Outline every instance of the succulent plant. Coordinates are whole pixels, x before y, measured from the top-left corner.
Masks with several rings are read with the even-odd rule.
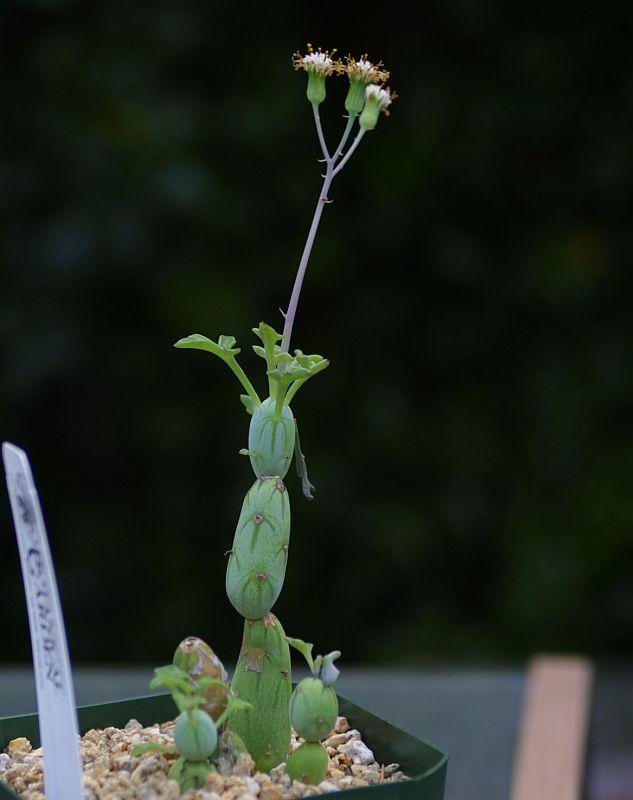
[[[293,327],[306,270],[325,205],[330,202],[329,193],[333,181],[349,161],[365,134],[376,126],[381,111],[386,112],[395,95],[383,86],[389,75],[380,63],[374,64],[364,56],[342,62],[333,58],[335,51],[316,50],[309,44],[306,54],[294,53],[292,66],[307,73],[307,98],[312,106],[317,135],[325,165],[323,182],[285,313],[282,334],[262,321],[253,331],[261,343],[254,346],[255,353],[266,361],[267,394],[262,399],[236,359],[240,352],[234,336],[221,335],[216,342],[198,333],[179,340],[174,347],[207,351],[224,361],[239,381],[245,393],[239,396],[250,417],[247,447],[239,452],[248,457],[256,479],[244,500],[227,565],[226,590],[231,604],[245,618],[242,648],[228,698],[230,708],[232,695],[253,706],[250,712],[238,708],[231,721],[231,729],[241,736],[259,769],[269,769],[287,758],[290,744],[290,717],[291,713],[309,740],[290,757],[295,771],[312,779],[323,771],[323,753],[319,741],[338,704],[329,678],[339,673],[333,666],[334,654],[321,659],[318,674],[302,682],[291,699],[290,655],[282,623],[271,613],[281,591],[286,573],[290,531],[290,503],[284,482],[294,457],[304,496],[312,500],[314,489],[308,478],[305,458],[302,452],[296,419],[290,406],[300,388],[330,363],[319,354],[307,355],[300,350],[290,350]],[[347,75],[350,84],[345,103],[347,123],[336,149],[330,153],[322,129],[319,108],[326,96],[326,80],[334,75]],[[178,656],[178,664],[197,681],[198,697],[206,675],[204,666],[210,657],[197,646],[198,660],[192,668],[201,670],[202,678],[192,672],[187,647]],[[207,705],[198,704],[201,712],[206,709],[213,717],[221,707],[222,693],[216,684],[206,684]],[[351,145],[347,144],[356,122],[359,126]]]
[[[169,777],[177,780],[182,790],[201,788],[208,773],[216,770],[212,759],[217,750],[218,740],[218,730],[234,712],[247,713],[250,708],[249,704],[231,695],[225,681],[207,676],[193,677],[179,666],[172,664],[155,670],[155,676],[150,685],[151,689],[164,687],[169,690],[180,713],[176,719],[174,731],[174,746],[150,741],[133,747],[132,756],[139,756],[150,751],[174,754],[179,756],[170,768]],[[225,689],[225,708],[215,721],[203,708],[208,702],[207,692],[212,686]],[[189,665],[193,662],[192,653],[183,653],[182,642],[173,657],[178,661]],[[201,640],[195,640],[195,651],[207,653],[213,651]]]
[[[289,546],[291,518],[289,495],[283,480],[294,455],[304,494],[311,498],[313,489],[308,479],[304,457],[300,450],[297,425],[289,405],[298,390],[308,379],[328,367],[328,361],[319,355],[305,355],[297,349],[293,358],[282,352],[278,343],[283,337],[263,321],[254,331],[263,344],[254,347],[256,353],[266,361],[269,397],[262,402],[234,358],[240,351],[235,345],[235,337],[221,336],[216,343],[196,334],[175,344],[179,347],[202,349],[222,358],[240,379],[247,393],[241,398],[251,417],[248,448],[240,451],[249,457],[256,479],[244,499],[227,565],[226,590],[230,602],[245,619],[242,650],[231,686],[233,694],[253,706],[249,714],[236,714],[230,725],[243,740],[259,770],[268,770],[286,759],[290,745],[290,728],[288,704],[291,696],[290,657],[283,626],[271,611],[279,596],[284,582]]]
[[[300,681],[293,691],[289,708],[291,723],[297,734],[306,741],[290,755],[287,764],[287,772],[294,779],[307,783],[318,783],[324,779],[328,764],[327,754],[320,742],[325,738],[335,725],[338,714],[338,701],[333,685],[340,672],[334,665],[334,660],[340,657],[340,651],[335,651],[325,656],[312,657],[312,645],[297,639],[288,638],[288,642],[303,654],[313,674]]]

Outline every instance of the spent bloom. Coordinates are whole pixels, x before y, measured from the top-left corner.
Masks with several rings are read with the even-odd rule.
[[[334,72],[339,70],[339,62],[332,58],[336,50],[323,51],[319,47],[316,51],[308,42],[306,55],[295,51],[292,61],[295,70],[305,70],[308,74],[307,98],[312,104],[319,105],[326,97],[325,79]]]
[[[397,96],[388,87],[384,88],[376,84],[370,84],[365,89],[365,102],[364,107],[359,119],[359,124],[362,130],[373,130],[376,126],[381,111],[388,115],[387,108]]]
[[[348,56],[345,64],[340,67],[340,71],[346,73],[350,82],[349,90],[345,102],[345,107],[349,114],[356,115],[362,111],[365,101],[365,88],[371,84],[383,84],[389,77],[389,72],[384,69],[382,62],[373,63],[368,60],[367,54],[363,54],[358,60]]]

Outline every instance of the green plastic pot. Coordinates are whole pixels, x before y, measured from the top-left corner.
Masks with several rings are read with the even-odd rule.
[[[344,697],[339,696],[340,713],[347,717],[351,725],[361,731],[364,740],[372,750],[380,763],[398,763],[411,780],[357,788],[329,794],[328,797],[351,793],[356,800],[443,800],[448,756],[437,747],[413,736]],[[79,729],[82,733],[93,728],[122,727],[133,717],[146,726],[175,718],[176,710],[170,694],[146,696],[78,708]],[[0,718],[0,753],[11,740],[20,737],[27,737],[36,748],[40,744],[37,713]],[[19,796],[0,780],[0,800],[21,800]]]

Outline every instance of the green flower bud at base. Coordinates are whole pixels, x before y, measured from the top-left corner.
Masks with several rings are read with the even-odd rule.
[[[288,405],[282,406],[281,414],[277,415],[275,401],[269,397],[256,407],[252,415],[249,427],[248,448],[251,464],[256,477],[269,476],[277,476],[283,479],[286,475],[293,459],[296,431],[293,413]]]
[[[290,701],[289,711],[291,723],[299,736],[310,742],[318,742],[326,737],[335,724],[338,713],[338,701],[334,689],[330,686],[325,686],[319,678],[309,677],[303,679],[295,688]]]
[[[291,754],[287,761],[286,770],[287,774],[293,779],[308,784],[317,784],[324,780],[327,770],[329,762],[327,753],[321,744],[316,742],[305,742]]]
[[[389,89],[384,89],[379,86],[371,83],[365,90],[365,105],[359,119],[360,128],[366,131],[373,130],[376,126],[381,111],[386,112],[387,107],[391,104],[393,97]]]
[[[213,721],[207,713],[199,709],[192,709],[182,712],[177,718],[174,730],[174,741],[179,753],[188,761],[198,762],[203,761],[211,756],[217,747],[217,730]]]
[[[331,57],[335,51],[327,51],[315,50],[308,43],[306,55],[296,52],[293,56],[293,67],[297,70],[305,70],[308,74],[307,100],[314,105],[319,105],[325,100],[326,94],[325,79],[335,71],[339,71],[339,65]]]
[[[312,104],[320,105],[326,99],[325,75],[312,71],[308,75],[308,85],[306,93],[308,101]]]
[[[361,80],[350,80],[350,86],[345,101],[345,107],[349,114],[356,115],[360,114],[362,112],[365,102],[365,89],[367,84]]]

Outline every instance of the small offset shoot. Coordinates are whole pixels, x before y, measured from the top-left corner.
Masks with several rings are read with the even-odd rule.
[[[177,756],[169,771],[169,777],[177,781],[182,791],[203,788],[207,774],[217,769],[212,759],[218,748],[218,733],[235,711],[248,712],[251,705],[231,695],[226,681],[203,674],[205,661],[214,653],[202,640],[191,637],[179,645],[174,657],[174,663],[156,669],[154,678],[149,685],[150,689],[167,688],[180,714],[175,720],[173,745],[151,742],[138,745],[133,748],[132,755],[138,757],[148,752],[157,752]]]
[[[291,778],[308,784],[317,784],[324,780],[328,766],[328,755],[321,742],[334,727],[338,714],[338,701],[333,685],[341,672],[334,666],[334,661],[341,656],[340,651],[334,651],[325,656],[312,657],[312,645],[298,639],[288,638],[288,643],[303,655],[311,671],[311,676],[301,680],[294,690],[291,698],[289,711],[291,723],[297,734],[305,740],[289,757],[286,769]]]

